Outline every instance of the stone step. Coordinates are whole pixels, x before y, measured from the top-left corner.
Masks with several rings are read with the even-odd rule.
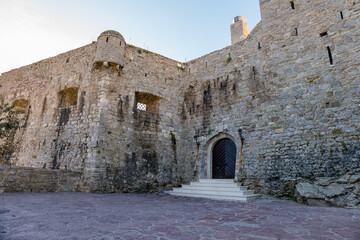
[[[238,183],[235,183],[233,179],[200,179],[199,182],[191,182],[190,185],[184,185],[180,188],[174,188],[173,191],[166,191],[171,195],[189,197],[198,197],[215,199],[220,200],[233,200],[246,201],[255,199],[259,197],[259,194],[254,194],[254,190],[247,190],[247,186],[242,186]]]
[[[254,200],[260,197],[262,195],[258,194],[249,195],[241,196],[235,196],[217,195],[213,195],[194,193],[193,194],[177,192],[168,191],[166,192],[174,196],[190,197],[201,198],[207,198],[217,200],[228,200],[243,201],[247,201]]]
[[[205,182],[191,182],[190,185],[195,186],[200,186],[215,187],[219,188],[224,187],[244,187],[241,184],[237,183],[213,183],[207,182],[209,183]]]
[[[255,191],[249,190],[244,191],[239,189],[237,190],[232,191],[219,189],[204,190],[200,189],[188,189],[180,188],[176,188],[172,191],[178,193],[199,194],[201,194],[219,196],[244,196],[253,195]]]
[[[199,179],[199,182],[202,183],[234,183],[234,179]]]
[[[207,190],[215,190],[232,191],[236,191],[238,190],[247,191],[247,187],[243,186],[226,186],[219,188],[218,186],[198,185],[182,185],[182,188],[185,189],[190,189]]]

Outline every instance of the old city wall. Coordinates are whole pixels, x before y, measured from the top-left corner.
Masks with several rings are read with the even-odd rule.
[[[19,130],[15,140],[18,144],[18,150],[10,159],[10,163],[17,166],[78,171],[85,173],[85,176],[92,172],[94,167],[92,163],[97,151],[97,147],[93,143],[97,137],[100,115],[100,110],[98,106],[98,88],[95,77],[92,73],[92,66],[96,48],[94,43],[78,49],[5,73],[1,75],[1,94],[6,97],[7,102],[12,103],[16,100],[23,99],[27,101],[23,116],[25,123],[24,128]],[[91,189],[86,178],[83,178],[83,190]]]
[[[8,72],[1,75],[1,94],[6,97],[7,102],[12,103],[16,100],[23,99],[28,101],[23,116],[25,120],[25,127],[18,132],[17,138],[20,142],[18,152],[10,158],[11,163],[20,166],[40,168],[82,170],[87,154],[86,144],[90,139],[94,129],[91,122],[97,118],[98,110],[92,103],[96,99],[97,91],[92,87],[93,83],[91,73],[91,68],[94,55],[95,43],[87,46]]]
[[[5,192],[53,192],[74,191],[78,190],[77,188],[80,182],[80,178],[81,174],[77,172],[62,170],[36,169],[38,168],[21,167],[6,165],[0,165],[0,193]]]
[[[294,1],[294,5],[287,1],[273,0],[260,0],[262,20],[252,31],[246,40],[189,62],[183,67],[178,62],[133,46],[127,45],[120,34],[113,31],[103,32],[96,43],[2,74],[0,92],[10,104],[20,99],[25,126],[17,132],[18,151],[9,157],[9,163],[21,167],[31,167],[48,171],[71,171],[80,173],[80,180],[72,190],[108,192],[127,191],[151,191],[196,179],[196,157],[197,147],[193,135],[199,135],[200,146],[198,167],[200,177],[211,177],[211,148],[220,138],[227,137],[232,138],[237,147],[237,178],[265,193],[281,195],[294,185],[295,178],[330,176],[359,171],[360,152],[359,147],[359,67],[360,51],[359,40],[360,32],[359,1],[342,0],[338,1]],[[239,127],[243,130],[245,140],[243,152],[243,165],[239,167],[240,145]],[[146,107],[146,111],[137,109],[138,103]]]
[[[196,147],[193,137],[196,133],[200,136],[201,144],[199,169],[201,177],[211,177],[211,147],[220,137],[231,137],[237,145],[238,164],[239,160],[240,139],[237,129],[242,128],[244,133],[245,141],[243,153],[243,164],[237,176],[240,179],[246,178],[246,183],[251,184],[263,193],[282,194],[291,188],[293,183],[287,186],[287,179],[295,179],[301,177],[331,176],[360,170],[359,162],[360,157],[359,140],[360,125],[359,110],[360,94],[359,90],[360,48],[359,44],[360,31],[358,27],[360,23],[359,1],[295,1],[294,10],[289,1],[260,1],[262,20],[250,34],[246,40],[189,62],[187,70],[188,87],[184,94],[185,119],[183,125],[182,147],[188,163],[194,167]],[[328,47],[332,55],[332,64],[330,61]]]
[[[122,69],[111,66],[98,66],[93,63],[98,44],[94,43],[86,46],[1,75],[1,92],[6,102],[13,103],[17,100],[26,100],[26,106],[20,114],[26,125],[18,131],[15,140],[18,144],[17,151],[8,159],[8,163],[18,166],[48,169],[79,171],[82,175],[78,190],[89,191],[146,191],[180,182],[177,172],[177,148],[176,144],[181,128],[177,117],[179,113],[182,99],[181,88],[181,77],[182,69],[177,66],[178,62],[130,45],[126,49]],[[142,111],[137,109],[137,102],[145,103],[149,109]]]
[[[105,166],[103,175],[107,184],[103,185],[106,191],[150,191],[158,188],[180,183],[181,179],[177,169],[181,157],[177,151],[177,142],[181,132],[181,126],[178,119],[181,109],[179,104],[182,100],[181,90],[182,86],[181,75],[182,69],[177,66],[178,62],[130,45],[126,48],[124,65],[122,70],[118,70],[114,67],[108,67],[101,66],[93,71],[98,77],[100,88],[100,98],[101,120],[98,144],[100,148],[98,152],[98,161]],[[137,109],[137,103],[146,104],[146,111]]]

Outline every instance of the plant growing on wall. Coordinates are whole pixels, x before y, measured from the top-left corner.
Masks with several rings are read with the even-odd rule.
[[[8,164],[11,156],[15,152],[16,146],[15,139],[15,135],[17,130],[22,127],[21,124],[21,120],[18,115],[14,110],[14,105],[10,105],[4,102],[4,98],[0,95],[0,164]]]

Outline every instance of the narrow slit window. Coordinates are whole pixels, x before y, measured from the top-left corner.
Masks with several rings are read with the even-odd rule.
[[[262,43],[258,42],[258,49],[259,49],[263,48],[261,46],[261,44]]]
[[[121,40],[119,45],[122,46],[122,43]]]
[[[107,36],[106,41],[107,43],[109,39],[109,38]]]
[[[206,69],[208,66],[208,62],[206,62]]]
[[[320,37],[323,37],[328,36],[328,32],[327,31],[325,32],[320,33]]]
[[[333,65],[333,59],[331,50],[329,46],[327,48],[330,64],[331,65]]]
[[[295,36],[298,36],[298,28],[295,28]]]
[[[341,10],[340,15],[341,19],[344,19],[343,12]]]
[[[295,9],[295,5],[294,1],[291,1],[290,4],[292,9]]]

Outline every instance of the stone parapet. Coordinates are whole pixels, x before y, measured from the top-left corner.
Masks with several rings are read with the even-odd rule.
[[[27,167],[17,167],[6,165],[0,165],[0,189],[4,192],[72,192],[80,190],[77,187],[80,181],[81,173],[77,172],[61,170],[57,170],[39,169]]]

